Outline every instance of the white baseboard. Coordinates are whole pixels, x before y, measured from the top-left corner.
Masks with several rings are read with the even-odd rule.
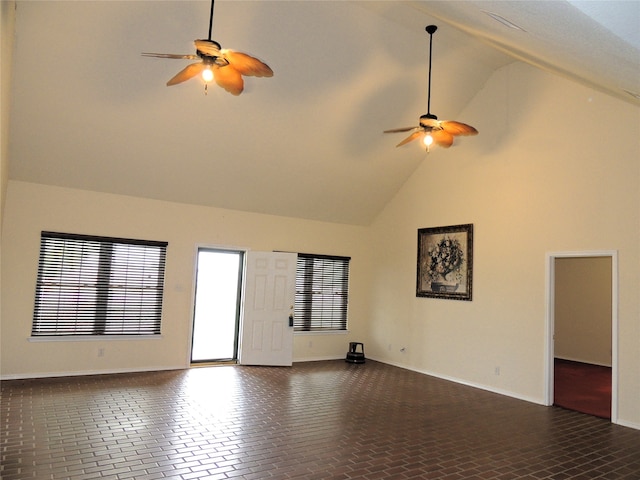
[[[638,430],[640,430],[640,423],[629,422],[627,421],[618,419],[618,421],[614,423],[618,425]]]
[[[190,365],[182,365],[178,366],[152,367],[127,368],[100,370],[88,370],[68,372],[35,372],[0,375],[0,381],[7,380],[17,380],[42,378],[65,377],[110,374],[144,372],[187,369],[191,367]],[[314,361],[337,360],[343,357],[325,356],[323,357],[315,357],[301,358],[293,359],[294,363],[303,362]]]
[[[308,362],[319,361],[336,360],[340,360],[340,359],[344,360],[345,357],[327,356],[321,356],[319,357],[314,357],[294,358],[293,361],[295,363]]]
[[[114,369],[104,370],[91,370],[67,372],[45,372],[21,374],[12,374],[0,376],[0,381],[9,380],[18,380],[42,378],[65,377],[97,375],[109,374],[130,373],[160,371],[181,370],[189,367],[181,366],[175,366],[173,367],[157,367],[135,368]]]
[[[500,389],[493,387],[473,382],[469,382],[458,378],[444,375],[426,370],[421,370],[409,367],[408,366],[392,362],[381,360],[371,357],[371,359],[377,361],[426,375],[479,389],[533,403],[541,405],[545,405],[542,398],[537,398],[520,395],[512,391]]]

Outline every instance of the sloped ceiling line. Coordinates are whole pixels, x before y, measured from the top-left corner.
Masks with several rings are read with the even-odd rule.
[[[640,58],[636,31],[628,26],[640,24],[640,1],[589,1],[589,10],[568,1],[394,1],[266,1],[221,2],[216,5],[216,40],[268,60],[275,76],[266,83],[247,78],[244,94],[237,98],[219,89],[210,89],[207,97],[195,80],[168,88],[164,84],[175,72],[176,64],[140,57],[143,51],[189,52],[209,20],[209,1],[178,1],[146,2],[106,1],[85,2],[17,1],[12,75],[9,156],[9,177],[15,180],[262,213],[358,225],[369,225],[423,161],[434,161],[453,150],[425,152],[412,144],[396,149],[394,140],[382,134],[385,129],[414,124],[426,107],[427,24],[438,24],[438,42],[435,46],[432,108],[439,117],[471,121],[458,116],[496,70],[514,61],[524,61],[593,86],[632,104],[640,105],[640,100],[623,91],[640,92]],[[484,11],[493,12],[525,28],[523,33],[492,20]],[[452,149],[472,148],[472,140],[453,145]]]

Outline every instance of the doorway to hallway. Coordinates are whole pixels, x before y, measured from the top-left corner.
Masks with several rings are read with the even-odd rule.
[[[238,356],[238,339],[244,257],[244,252],[209,248],[198,248],[197,263],[191,356],[191,363],[199,363],[229,361],[236,361]]]
[[[618,323],[617,304],[618,292],[617,251],[586,252],[566,252],[549,254],[547,266],[548,307],[547,326],[547,404],[560,406],[610,419],[617,424],[617,371]]]

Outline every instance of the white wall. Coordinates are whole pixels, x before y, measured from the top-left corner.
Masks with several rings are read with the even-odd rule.
[[[463,138],[448,150],[433,150],[372,226],[371,238],[376,238],[372,304],[367,353],[373,358],[541,403],[545,401],[546,252],[612,250],[619,251],[619,422],[640,427],[640,109],[576,84],[517,62],[498,71],[457,119],[476,126],[480,133],[477,137]],[[417,228],[474,223],[474,257],[473,300],[469,302],[415,297]],[[407,157],[421,155],[417,146],[405,146]]]
[[[296,335],[294,346],[294,361],[329,358],[345,358],[349,341],[362,341],[368,316],[370,261],[365,228],[240,212],[10,181],[4,223],[2,279],[2,303],[1,374],[4,378],[103,372],[180,368],[188,367],[196,245],[227,246],[267,251],[278,250],[351,256],[350,278],[349,335]],[[162,338],[150,340],[114,340],[29,342],[41,230],[168,241]],[[104,357],[98,357],[99,348],[104,348]]]
[[[8,155],[9,140],[10,96],[11,89],[13,48],[15,27],[15,1],[11,0],[3,0],[0,4],[0,45],[1,49],[0,62],[0,70],[1,74],[0,83],[0,102],[1,106],[0,111],[0,230],[1,228],[1,220],[5,202],[8,179],[8,168],[9,164]]]

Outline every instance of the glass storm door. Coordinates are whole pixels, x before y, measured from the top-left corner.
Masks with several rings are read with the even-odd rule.
[[[238,351],[238,342],[239,320],[244,252],[206,248],[199,248],[197,262],[196,285],[191,357],[191,363],[219,361],[232,361],[237,359]]]

